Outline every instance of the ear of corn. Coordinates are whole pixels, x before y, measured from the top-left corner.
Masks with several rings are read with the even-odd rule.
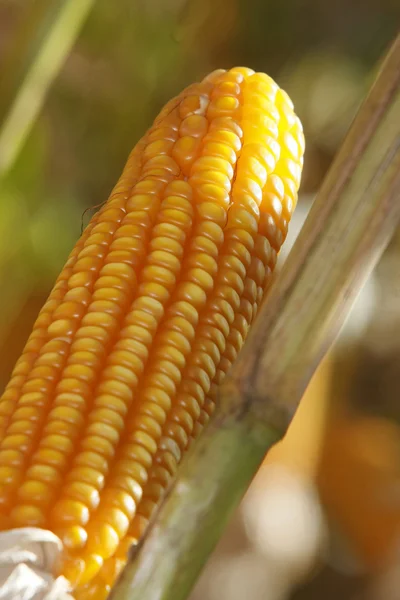
[[[104,206],[96,214],[77,243],[42,310],[0,402],[0,528],[31,526],[52,529],[63,541],[66,556],[62,571],[76,589],[77,597],[104,598],[124,563],[127,549],[140,538],[186,450],[208,420],[217,398],[218,388],[240,350],[264,294],[296,202],[305,145],[301,127],[288,96],[267,76],[241,67],[226,71],[216,71],[168,103],[130,156],[121,177]]]

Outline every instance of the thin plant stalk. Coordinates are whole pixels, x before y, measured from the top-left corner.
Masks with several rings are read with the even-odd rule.
[[[176,480],[139,547],[134,550],[110,597],[114,600],[185,600],[201,569],[219,538],[227,521],[248,487],[266,452],[285,432],[313,372],[339,330],[361,288],[391,237],[400,217],[400,36],[395,41],[331,168],[289,257],[274,284],[230,376],[221,388],[219,401],[212,420],[181,466]]]
[[[36,59],[37,55],[53,24],[64,5],[65,0],[35,0],[35,2],[28,2],[24,8],[21,18],[9,44],[6,46],[4,55],[1,60],[0,78],[1,82],[0,111],[0,125],[7,115],[20,87]]]
[[[46,98],[48,91],[63,65],[74,44],[89,13],[96,0],[65,0],[62,6],[56,13],[37,53],[29,68],[12,104],[3,122],[0,132],[0,180],[7,174],[15,162],[38,116]]]

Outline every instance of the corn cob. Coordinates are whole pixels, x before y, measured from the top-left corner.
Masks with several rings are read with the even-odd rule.
[[[64,573],[76,590],[77,598],[104,598],[124,563],[128,547],[139,540],[189,444],[200,432],[213,410],[219,386],[240,350],[267,286],[296,203],[303,161],[304,137],[289,97],[267,76],[243,67],[216,71],[169,102],[131,154],[120,179],[106,202],[92,219],[71,254],[35,324],[34,328],[0,402],[0,529],[27,526],[49,528],[62,538],[65,550]]]

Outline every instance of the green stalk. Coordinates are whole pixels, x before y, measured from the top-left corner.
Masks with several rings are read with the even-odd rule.
[[[229,379],[221,388],[221,395],[213,419],[179,470],[177,479],[140,546],[132,555],[110,597],[114,600],[185,600],[208,556],[214,547],[230,515],[240,500],[268,449],[284,434],[312,374],[347,315],[356,296],[389,240],[400,217],[400,36],[394,43],[370,93],[360,110],[336,159],[333,164],[294,248],[275,282]]]
[[[14,34],[10,45],[7,49],[1,64],[1,89],[2,93],[0,97],[0,123],[2,124],[7,115],[20,86],[25,79],[52,25],[63,6],[65,0],[37,0],[28,4],[23,12],[23,17]]]
[[[25,77],[10,108],[8,113],[4,119],[0,132],[0,180],[8,173],[18,156],[44,103],[48,91],[59,72],[79,34],[87,16],[96,0],[65,0],[59,8],[58,2],[49,4],[48,9],[53,17],[36,55],[26,72]],[[36,36],[33,42],[34,46],[36,42]]]

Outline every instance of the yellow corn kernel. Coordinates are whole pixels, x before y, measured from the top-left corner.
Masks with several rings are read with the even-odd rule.
[[[40,526],[53,530],[64,542],[63,574],[71,580],[78,598],[104,598],[124,564],[127,551],[143,533],[168,484],[174,476],[181,457],[209,419],[218,400],[218,388],[240,350],[267,287],[296,202],[304,151],[302,128],[288,96],[269,77],[245,68],[217,71],[187,89],[166,105],[130,156],[124,170],[108,200],[95,215],[77,243],[42,310],[0,402],[0,527]]]

